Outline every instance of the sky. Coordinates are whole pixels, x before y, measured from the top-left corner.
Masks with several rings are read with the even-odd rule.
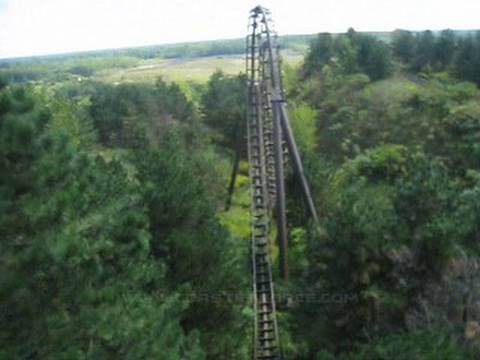
[[[0,0],[0,58],[48,54],[100,49],[218,39],[245,37],[249,10],[257,5],[260,1],[242,0]],[[414,30],[433,29],[480,29],[480,0],[262,0],[261,5],[271,9],[276,30],[282,35],[324,32],[343,32],[352,27],[359,31],[386,31],[398,28]]]

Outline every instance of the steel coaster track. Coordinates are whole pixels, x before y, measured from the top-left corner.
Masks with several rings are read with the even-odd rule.
[[[280,274],[283,279],[288,279],[286,213],[284,179],[284,167],[288,154],[291,157],[295,174],[299,180],[310,216],[317,222],[317,215],[290,124],[287,111],[280,68],[279,51],[270,11],[262,7],[258,6],[250,12],[246,45],[247,105],[247,136],[252,219],[251,224],[252,240],[251,244],[253,283],[253,303],[255,315],[254,330],[253,359],[258,360],[283,358],[280,344],[275,305],[274,285],[270,255],[270,230],[273,217],[277,228],[280,255]]]
[[[254,9],[251,14],[247,39],[246,58],[248,111],[247,116],[247,133],[249,170],[250,182],[252,222],[252,246],[254,309],[255,315],[253,356],[254,360],[267,359],[280,359],[280,353],[279,338],[275,307],[274,288],[272,277],[272,271],[269,254],[270,216],[275,194],[275,187],[273,151],[271,110],[268,83],[259,79],[267,77],[267,65],[264,58],[265,52],[264,43],[266,14],[262,8],[261,12]]]

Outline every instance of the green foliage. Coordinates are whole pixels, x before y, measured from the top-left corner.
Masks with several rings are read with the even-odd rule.
[[[456,37],[452,30],[443,30],[440,34],[438,38],[435,43],[434,56],[438,64],[442,67],[446,67],[450,65],[453,59],[457,45]]]
[[[298,317],[311,319],[304,331],[321,335],[324,342],[317,344],[315,338],[305,335],[309,342],[310,350],[328,348],[334,351],[350,349],[356,341],[365,341],[364,335],[370,336],[386,329],[400,329],[403,325],[401,318],[408,305],[408,300],[423,289],[429,277],[434,277],[441,272],[448,258],[456,253],[458,246],[454,241],[458,234],[458,229],[452,220],[455,216],[455,210],[452,206],[455,192],[454,184],[450,183],[447,171],[441,163],[428,159],[425,155],[402,146],[386,145],[368,151],[345,163],[336,173],[331,182],[329,190],[333,197],[331,208],[324,214],[322,224],[324,231],[308,240],[308,270],[306,280],[309,289],[315,289],[316,294],[334,294],[320,307],[306,303]],[[405,283],[398,277],[395,259],[401,256],[415,259],[415,264],[404,276],[416,280]],[[334,301],[335,295],[346,301]],[[376,320],[381,312],[382,320]]]
[[[320,33],[315,40],[311,42],[310,47],[304,61],[303,71],[305,76],[308,77],[322,69],[323,65],[327,64],[331,59],[334,55],[333,44],[334,46],[334,40],[331,34],[327,33]]]
[[[196,118],[179,87],[160,82],[153,89],[137,86],[101,89],[97,83],[91,88],[73,90],[70,95],[82,100],[79,105],[40,89],[34,91],[20,87],[4,87],[0,93],[0,230],[2,234],[0,297],[4,311],[0,317],[0,356],[51,358],[128,358],[203,359],[207,356],[220,359],[248,358],[250,318],[247,314],[248,303],[243,291],[248,285],[245,262],[247,247],[240,246],[220,222],[216,214],[217,188],[222,185],[216,172],[212,153],[195,142],[189,142],[190,132],[181,126],[165,127],[161,143],[128,146],[129,151],[98,151],[92,144],[95,140],[86,128],[90,108],[115,92],[123,101],[114,103],[132,110],[131,115],[141,115],[138,125],[147,125],[154,113],[149,102],[157,98],[160,104],[155,110],[174,114],[179,121],[191,124]],[[103,113],[107,119],[114,105]],[[127,117],[122,125],[125,130],[129,124]]]
[[[235,150],[238,146],[237,145],[242,139],[243,128],[245,123],[246,110],[245,106],[246,102],[245,79],[242,75],[235,77],[225,75],[220,71],[216,71],[211,77],[207,85],[207,89],[202,97],[201,103],[206,125],[217,131],[221,137],[220,143]]]
[[[351,30],[344,36],[320,36],[312,46],[302,71],[302,84],[296,87],[289,85],[289,93],[301,106],[293,107],[293,123],[303,155],[303,160],[313,188],[321,219],[320,227],[309,228],[302,215],[303,206],[296,200],[300,195],[293,179],[287,182],[291,225],[297,227],[291,234],[291,265],[294,278],[291,288],[298,293],[309,292],[313,301],[298,302],[290,322],[296,344],[306,345],[306,357],[324,359],[445,358],[474,358],[453,330],[466,324],[449,318],[444,332],[426,331],[426,324],[414,331],[408,319],[414,308],[418,317],[433,311],[433,304],[424,301],[430,285],[451,274],[449,264],[467,256],[476,258],[479,251],[477,240],[479,218],[478,197],[478,105],[480,94],[475,84],[455,81],[451,74],[458,76],[458,60],[463,59],[465,65],[474,63],[474,36],[457,39],[451,31],[414,33],[399,30],[393,35],[392,47],[394,55],[411,70],[425,73],[419,76],[399,74],[391,79],[371,82],[369,77],[360,74],[372,61],[362,63],[369,53],[375,53],[375,43],[367,41]],[[440,291],[444,297],[449,290],[442,282]],[[462,79],[476,81],[472,71]],[[462,46],[469,50],[459,58]],[[295,127],[297,117],[301,119],[302,126]],[[442,316],[433,315],[434,324]],[[295,75],[289,74],[290,81],[295,81]],[[361,57],[353,56],[364,50]]]
[[[421,33],[417,36],[414,50],[415,54],[411,65],[411,69],[416,72],[423,70],[428,66],[433,66],[435,62],[435,38],[433,34],[430,30],[428,30]]]
[[[463,36],[457,35],[451,30],[443,30],[437,36],[430,30],[418,33],[412,33],[408,31],[398,30],[393,33],[392,45],[394,54],[412,71],[416,73],[423,72],[429,73],[433,71],[447,71],[454,75],[461,80],[475,82],[478,86],[480,83],[480,40],[480,32]]]
[[[83,90],[78,94],[78,90],[72,89],[74,96],[82,95],[89,96],[91,101],[90,114],[102,144],[110,146],[120,146],[128,148],[143,148],[148,138],[150,143],[155,144],[159,142],[162,136],[163,128],[173,122],[192,125],[195,121],[196,115],[193,105],[186,97],[177,84],[173,83],[168,84],[159,78],[155,85],[139,84],[123,84],[116,86],[98,83],[92,83],[90,88]]]
[[[72,143],[67,132],[62,133],[48,127],[51,120],[50,112],[40,104],[24,88],[8,88],[0,94],[5,103],[11,104],[1,113],[1,130],[0,155],[1,163],[0,190],[2,194],[0,224],[2,234],[1,251],[1,271],[3,275],[0,287],[2,306],[0,341],[3,353],[16,358],[114,358],[123,357],[138,359],[152,356],[173,359],[188,357],[200,359],[204,356],[194,332],[187,336],[180,324],[180,315],[189,304],[167,289],[164,259],[155,259],[151,254],[150,219],[143,203],[139,184],[130,180],[120,162],[116,160],[107,162],[98,156],[91,156]]]
[[[52,120],[49,125],[49,132],[55,136],[64,133],[68,134],[73,145],[81,147],[85,149],[92,148],[95,144],[97,139],[97,135],[93,125],[93,121],[89,115],[90,107],[91,103],[87,97],[81,97],[73,99],[67,96],[61,96],[53,91],[48,90],[40,87],[35,89],[35,96],[45,107],[49,109],[53,116]]]
[[[359,155],[351,161],[345,164],[339,171],[337,183],[340,182],[340,185],[347,181],[354,181],[360,177],[364,177],[373,181],[380,180],[391,180],[399,175],[406,174],[406,164],[414,159],[408,159],[407,149],[401,146],[385,145],[385,146],[371,150]]]
[[[206,85],[168,83],[161,79],[152,84],[126,83],[111,85],[86,79],[112,68],[122,69],[139,65],[139,59],[239,53],[242,40],[133,49],[46,59],[36,62],[21,60],[0,65],[1,76],[14,81],[36,81],[29,87],[10,86],[0,80],[0,284],[0,358],[247,359],[250,355],[252,311],[249,301],[248,260],[249,202],[245,176],[240,177],[232,211],[218,214],[223,202],[228,154],[242,142],[246,100],[243,76],[231,77],[218,70]],[[286,310],[280,300],[278,319],[286,357],[326,359],[473,358],[454,332],[465,324],[451,322],[442,332],[430,329],[412,330],[406,320],[412,309],[418,311],[431,285],[446,277],[447,265],[465,255],[476,260],[479,255],[480,193],[479,156],[480,94],[475,84],[455,82],[454,77],[477,83],[479,34],[458,38],[452,31],[415,33],[396,31],[391,46],[376,37],[350,30],[342,35],[321,34],[313,40],[301,70],[285,67],[292,124],[322,221],[317,227],[307,223],[299,186],[287,167],[291,283],[277,285],[277,294],[292,292],[306,298],[294,298]],[[303,51],[308,36],[280,39],[287,48]],[[391,52],[403,64],[401,69],[416,72],[387,79],[393,71]]]
[[[306,56],[303,68],[303,72],[306,77],[310,76],[321,71],[324,65],[331,64],[335,65],[341,74],[352,74],[360,72],[364,73],[374,80],[386,78],[392,72],[392,63],[390,51],[388,47],[383,41],[379,40],[372,36],[358,33],[350,29],[346,35],[339,35],[335,37],[329,34],[319,34],[316,40],[312,42],[309,51]]]
[[[167,276],[173,290],[187,284],[190,288],[193,299],[184,318],[184,326],[188,329],[201,329],[202,344],[211,356],[224,359],[228,354],[240,357],[246,355],[245,340],[237,334],[245,334],[245,320],[241,318],[241,310],[245,305],[243,296],[240,301],[228,301],[228,295],[238,295],[238,289],[247,288],[245,273],[242,269],[245,250],[234,245],[234,240],[218,220],[207,186],[213,186],[216,180],[212,176],[211,164],[205,161],[201,153],[188,151],[180,134],[171,131],[161,149],[141,152],[136,160],[138,175],[143,184],[143,196],[151,222],[150,229],[152,236],[152,250],[157,258],[166,260],[168,270]]]
[[[464,83],[448,83],[434,81],[421,87],[405,80],[395,79],[369,84],[358,79],[347,77],[338,85],[334,85],[327,95],[316,101],[319,112],[317,123],[319,138],[319,147],[322,155],[329,160],[338,163],[357,155],[362,151],[386,143],[396,143],[414,147],[419,145],[429,154],[442,157],[454,172],[463,172],[467,168],[476,167],[475,152],[477,108],[479,93],[472,84]]]
[[[13,83],[18,83],[43,80],[50,81],[64,81],[73,78],[77,79],[79,76],[84,77],[89,77],[102,70],[114,68],[124,68],[133,66],[139,61],[131,57],[125,56],[109,57],[107,56],[103,57],[98,55],[84,56],[79,55],[75,56],[65,58],[61,56],[57,57],[36,59],[23,59],[15,61],[7,62],[2,66],[0,66],[0,74]]]
[[[454,73],[461,79],[467,81],[471,81],[480,86],[480,31],[473,35],[471,35],[459,41],[458,50],[455,56],[454,61],[455,68]]]
[[[394,359],[401,360],[414,359],[437,360],[435,359],[453,360],[474,359],[473,354],[461,347],[455,339],[441,331],[421,331],[411,334],[396,334],[383,337],[362,348],[360,353],[348,357],[348,359],[355,360],[381,360]]]
[[[410,63],[414,57],[415,47],[415,37],[410,31],[400,30],[394,30],[392,37],[392,47],[394,55],[401,59],[405,63]]]
[[[84,77],[88,77],[92,76],[95,72],[94,70],[86,66],[82,65],[78,65],[74,66],[69,70],[72,74],[79,75]]]
[[[462,191],[459,195],[455,213],[454,222],[456,229],[456,242],[468,250],[468,252],[477,256],[480,254],[480,250],[478,245],[477,238],[480,214],[479,199],[480,201],[480,179],[478,170],[469,170],[466,175],[467,186]]]
[[[383,79],[389,76],[392,70],[392,63],[390,50],[387,45],[383,42],[374,38],[374,37],[357,33],[352,29],[350,29],[347,35],[356,51],[357,60],[360,71],[368,75],[373,80]]]
[[[366,345],[359,347],[358,351],[335,356],[327,351],[322,351],[316,354],[315,360],[332,360],[336,359],[345,360],[381,360],[394,359],[398,360],[419,359],[425,359],[434,360],[438,359],[447,360],[452,360],[475,359],[473,353],[459,345],[458,339],[440,330],[432,331],[423,330],[408,334],[394,334],[381,337],[374,339]]]
[[[297,140],[297,144],[302,152],[311,152],[315,150],[316,146],[316,140],[317,138],[315,121],[317,116],[317,112],[313,109],[308,106],[309,105],[302,104],[290,110],[292,125],[295,136]]]

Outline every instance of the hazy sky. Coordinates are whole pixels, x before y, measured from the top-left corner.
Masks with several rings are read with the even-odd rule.
[[[84,50],[190,41],[241,37],[245,35],[248,12],[259,1],[241,0],[0,0],[0,58]],[[457,29],[480,29],[480,0],[267,0],[263,0],[262,5],[271,9],[276,26],[280,34],[311,33],[323,31],[340,32],[351,26],[358,30],[392,30],[396,28],[403,28],[415,30],[452,28]]]

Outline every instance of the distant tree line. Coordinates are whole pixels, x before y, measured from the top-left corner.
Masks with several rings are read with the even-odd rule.
[[[349,29],[346,34],[334,35],[327,33],[321,33],[312,41],[303,66],[304,78],[322,70],[323,66],[328,65],[338,73],[344,74],[365,73],[372,81],[386,78],[396,70],[406,70],[414,74],[421,73],[447,72],[458,79],[473,82],[480,86],[480,32],[463,34],[458,34],[451,30],[444,30],[437,34],[429,30],[422,32],[413,32],[402,30],[397,30],[392,34],[390,43],[381,40],[374,36]],[[402,66],[399,69],[397,63]]]
[[[385,78],[391,73],[393,69],[391,51],[386,43],[372,36],[356,32],[354,29],[349,29],[345,35],[336,36],[328,33],[324,33],[318,34],[317,38],[312,41],[310,48],[306,56],[303,68],[304,76],[307,77],[317,72],[321,71],[324,65],[329,65],[343,74],[365,73],[373,80]]]
[[[451,30],[444,30],[437,36],[430,30],[418,33],[402,30],[398,30],[393,33],[392,48],[394,54],[409,70],[416,73],[424,71],[449,71],[455,76],[462,80],[474,82],[480,86],[480,31],[462,36],[458,36]]]

